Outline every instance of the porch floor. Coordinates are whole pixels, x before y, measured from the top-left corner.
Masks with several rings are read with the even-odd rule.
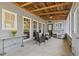
[[[47,41],[46,42],[45,44],[43,43],[42,42],[39,47],[39,44],[35,44],[34,41],[30,40],[24,43],[24,47],[19,47],[12,49],[10,50],[12,51],[10,51],[5,55],[10,56],[70,56],[71,54],[71,49],[69,48],[67,43],[66,40],[61,39],[57,39],[52,37],[52,38]]]

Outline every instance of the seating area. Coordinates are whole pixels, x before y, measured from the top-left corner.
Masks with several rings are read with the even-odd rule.
[[[51,36],[49,34],[45,34],[44,36],[43,32],[41,35],[39,32],[34,32],[34,39],[32,40],[34,40],[40,44],[40,43],[44,42],[45,44],[45,41],[50,39]]]

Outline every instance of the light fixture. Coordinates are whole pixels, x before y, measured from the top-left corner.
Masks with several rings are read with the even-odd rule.
[[[52,19],[54,17],[50,16],[49,18]]]

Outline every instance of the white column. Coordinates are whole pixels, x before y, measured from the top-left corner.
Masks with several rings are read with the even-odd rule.
[[[33,22],[31,18],[30,23],[30,39],[34,38],[33,37]]]
[[[42,22],[41,24],[41,34],[42,32]]]
[[[74,16],[74,33],[77,33],[77,13],[75,11]]]
[[[47,27],[47,23],[45,23],[44,32],[45,33],[49,32],[48,31]]]
[[[37,32],[39,32],[39,22],[37,20]]]

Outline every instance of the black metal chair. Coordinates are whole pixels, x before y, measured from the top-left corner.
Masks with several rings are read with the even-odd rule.
[[[45,34],[45,39],[48,40],[49,39],[47,34]]]
[[[44,34],[42,34],[41,39],[42,42],[45,42],[45,38]]]
[[[45,34],[45,39],[48,40],[52,37],[48,34]]]
[[[43,42],[45,42],[45,38],[42,34],[39,38],[39,32],[36,32],[35,35],[35,39],[38,43],[39,41],[39,44]]]

